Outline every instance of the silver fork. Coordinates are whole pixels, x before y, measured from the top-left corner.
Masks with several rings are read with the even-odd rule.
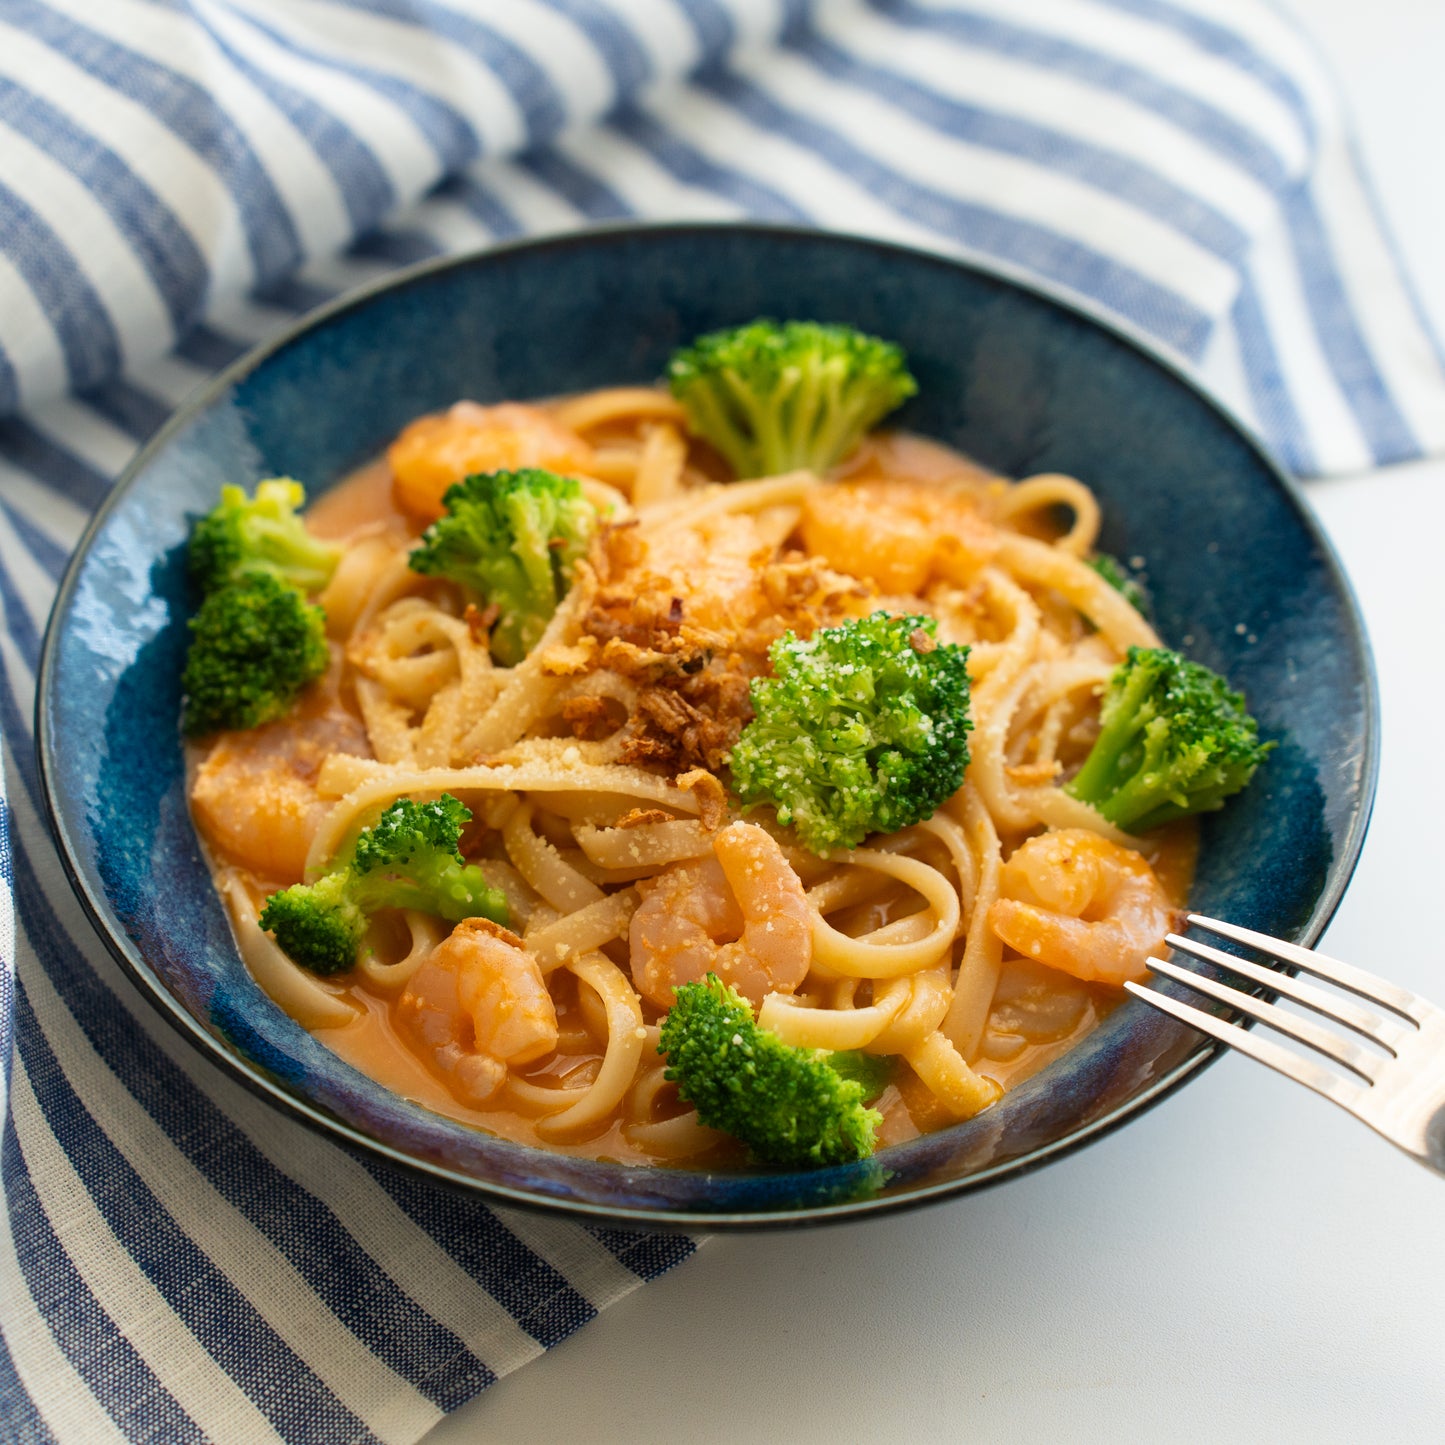
[[[1191,913],[1186,924],[1246,946],[1282,966],[1300,969],[1370,1002],[1381,1014],[1281,972],[1177,934],[1168,934],[1167,943],[1176,951],[1228,971],[1302,1005],[1384,1048],[1382,1055],[1297,1014],[1172,962],[1151,957],[1147,962],[1152,972],[1175,980],[1321,1053],[1349,1073],[1338,1073],[1255,1032],[1138,983],[1124,984],[1136,997],[1331,1099],[1424,1165],[1445,1174],[1445,1011],[1413,994],[1346,963],[1248,929]]]

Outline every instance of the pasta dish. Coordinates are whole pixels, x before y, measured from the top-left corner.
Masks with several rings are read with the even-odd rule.
[[[460,404],[409,424],[381,458],[326,493],[295,523],[296,484],[263,482],[254,499],[230,498],[233,532],[198,530],[191,557],[203,594],[186,675],[191,804],[248,968],[268,995],[343,1058],[426,1108],[527,1144],[623,1161],[835,1163],[971,1116],[1076,1043],[1114,1006],[1174,925],[1192,878],[1196,813],[1243,785],[1264,753],[1237,693],[1160,644],[1128,567],[1097,555],[1101,510],[1088,487],[1063,474],[1007,481],[934,441],[878,429],[861,406],[821,459],[737,453],[768,442],[767,418],[721,419],[693,374],[709,361],[701,342],[665,389],[624,386],[538,403]],[[251,619],[292,669],[281,703],[207,671],[209,638],[234,652]],[[727,1075],[691,1081],[683,999],[720,1006]],[[1178,719],[1188,707],[1195,758],[1203,694],[1246,734],[1184,769]],[[782,1067],[812,1073],[746,1106],[765,1122],[753,1133],[728,1123],[749,1078]],[[868,1138],[857,1147],[792,1138],[835,1110],[834,1091]],[[825,389],[786,416],[811,445],[840,400]],[[246,620],[209,618],[240,580],[248,590]]]

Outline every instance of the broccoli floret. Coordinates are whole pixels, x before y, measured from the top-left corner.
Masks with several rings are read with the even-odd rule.
[[[667,369],[671,391],[684,407],[691,431],[718,449],[742,479],[806,468],[821,474],[848,454],[871,426],[918,391],[901,347],[843,325],[760,319],[749,324],[706,334],[673,356]]]
[[[354,894],[367,911],[380,907],[411,908],[437,915],[452,923],[481,914],[504,926],[508,921],[507,903],[501,891],[489,886],[479,866],[466,864],[457,849],[462,828],[471,819],[471,812],[453,795],[443,794],[434,801],[420,804],[405,798],[395,801],[372,826],[357,836],[351,864],[357,876]]]
[[[584,556],[596,528],[597,514],[576,479],[535,468],[473,475],[447,489],[444,497],[445,515],[431,525],[410,557],[410,566],[419,573],[444,577],[469,588],[500,609],[491,637],[491,651],[498,662],[509,667],[521,661],[538,640],[570,584],[576,563]]]
[[[749,1002],[711,973],[705,981],[680,985],[675,991],[675,1003],[661,1023],[659,1051],[669,1060],[664,1076],[678,1084],[680,1097],[694,1104],[703,1124],[739,1138],[762,1163],[791,1168],[838,1165],[869,1157],[874,1149],[881,1115],[864,1105],[864,1085],[843,1077],[829,1065],[827,1051],[796,1048],[757,1026]]]
[[[405,797],[392,803],[321,878],[310,884],[298,884],[269,897],[260,916],[261,926],[273,933],[279,946],[295,962],[318,974],[331,974],[351,969],[362,946],[370,914],[385,908],[406,908],[431,913],[453,923],[479,915],[506,926],[510,919],[504,894],[488,884],[480,868],[464,861],[457,849],[462,827],[472,815],[453,795],[443,794],[434,802],[418,803]]]
[[[1086,564],[1094,570],[1137,611],[1146,616],[1150,610],[1149,595],[1136,577],[1111,555],[1100,553]]]
[[[286,714],[302,689],[326,670],[329,660],[322,609],[307,603],[298,591],[266,572],[249,573],[209,594],[189,624],[191,639],[181,682],[185,696],[183,730],[192,737],[224,728],[252,728]]]
[[[305,499],[304,488],[293,480],[284,478],[261,481],[250,499],[239,486],[223,486],[219,504],[193,526],[188,558],[191,577],[200,593],[208,593],[251,573],[268,573],[308,594],[321,590],[329,580],[341,555],[341,547],[310,535],[298,512]]]
[[[1096,808],[1107,820],[1128,831],[1140,832],[1186,814],[1218,809],[1225,798],[1243,789],[1274,744],[1258,741],[1256,720],[1246,712],[1244,697],[1208,668],[1169,650],[1132,647],[1104,687],[1100,734],[1082,767],[1064,790]]]
[[[347,971],[353,967],[365,936],[367,917],[351,895],[353,875],[345,870],[324,875],[311,885],[298,884],[269,896],[260,915],[260,926],[272,932],[283,951],[298,964],[321,976]]]
[[[968,648],[936,642],[936,620],[922,616],[893,617],[881,612],[815,633],[807,642],[788,632],[769,649],[775,677],[754,680],[751,690],[754,715],[729,756],[734,789],[745,804],[774,803],[781,823],[794,825],[805,844],[816,853],[859,844],[871,831],[891,832],[929,817],[960,787],[968,761],[969,701]]]
[[[220,503],[193,527],[188,556],[191,577],[204,599],[190,623],[191,638],[182,680],[185,697],[183,729],[193,736],[224,728],[249,729],[285,715],[305,685],[323,673],[329,662],[322,609],[307,603],[303,594],[326,585],[340,556],[341,547],[311,537],[297,512],[304,500],[303,487],[288,478],[260,482],[252,499],[236,486],[223,487]]]

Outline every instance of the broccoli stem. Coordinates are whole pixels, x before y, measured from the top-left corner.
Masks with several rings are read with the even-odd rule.
[[[1083,800],[1104,799],[1117,793],[1131,774],[1135,774],[1135,787],[1139,781],[1130,751],[1141,745],[1139,713],[1153,686],[1153,678],[1137,668],[1128,675],[1121,693],[1110,702],[1109,716],[1085,762],[1072,781],[1071,791]]]
[[[729,369],[722,372],[722,378],[737,404],[748,420],[756,449],[761,458],[764,474],[771,474],[780,469],[780,461],[786,454],[787,443],[779,426],[780,399],[776,396],[760,397],[735,370]],[[752,468],[751,448],[741,445],[732,447],[733,455],[729,458],[740,475],[745,476]]]

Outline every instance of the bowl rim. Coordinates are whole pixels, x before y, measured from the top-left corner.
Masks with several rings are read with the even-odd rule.
[[[965,272],[1003,283],[1091,324],[1146,357],[1241,438],[1289,501],[1337,587],[1349,631],[1363,666],[1365,726],[1360,766],[1360,800],[1341,849],[1298,939],[1312,948],[1329,924],[1353,876],[1368,830],[1377,791],[1380,743],[1379,689],[1373,653],[1353,586],[1333,545],[1299,486],[1273,457],[1255,429],[1214,396],[1153,338],[1087,299],[1041,279],[1005,259],[928,249],[849,232],[767,222],[625,220],[514,240],[426,260],[386,273],[304,314],[193,388],[123,469],[74,547],[49,612],[36,679],[34,733],[44,809],[67,877],[93,928],[143,996],[200,1053],[255,1094],[342,1147],[378,1158],[388,1166],[485,1203],[637,1230],[755,1232],[876,1218],[951,1199],[1029,1173],[1090,1144],[1158,1104],[1219,1057],[1228,1046],[1204,1036],[1173,1068],[1125,1103],[1058,1140],[961,1178],[918,1187],[896,1197],[866,1197],[775,1212],[674,1210],[628,1205],[616,1206],[529,1192],[405,1154],[272,1080],[247,1060],[222,1048],[161,981],[84,874],[52,773],[55,750],[48,714],[64,615],[68,611],[95,538],[155,456],[239,381],[303,336],[383,295],[431,277],[520,253],[568,252],[616,236],[669,237],[721,233],[834,245]]]

